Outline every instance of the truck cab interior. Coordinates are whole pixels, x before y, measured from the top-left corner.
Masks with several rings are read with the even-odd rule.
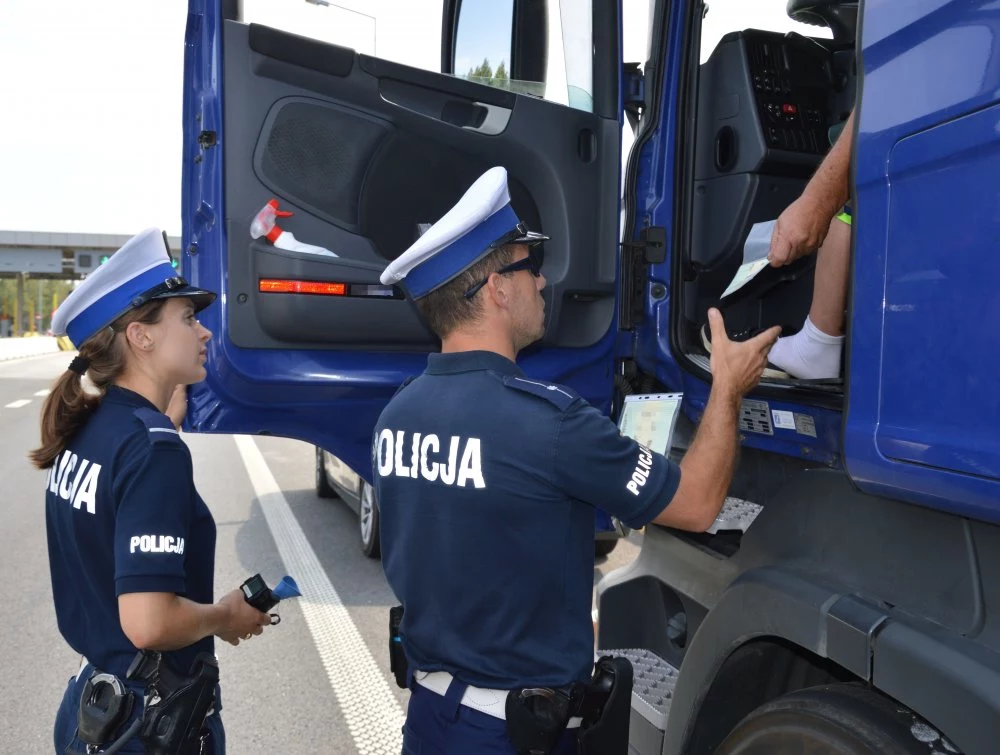
[[[743,262],[744,245],[753,224],[773,220],[799,196],[835,140],[853,108],[856,81],[855,42],[859,3],[840,0],[789,0],[787,10],[790,19],[826,29],[825,38],[755,29],[734,30],[724,35],[704,62],[692,67],[694,81],[689,89],[691,119],[681,127],[681,138],[694,148],[682,148],[681,187],[689,187],[686,206],[682,199],[676,219],[681,241],[675,248],[675,353],[686,355],[690,367],[707,372],[710,364],[702,336],[710,306],[721,307],[730,337],[741,341],[773,325],[781,325],[785,336],[798,332],[807,317],[812,296],[815,253],[782,268],[768,267],[742,289],[723,299],[722,295]],[[813,398],[837,406],[843,381],[806,381],[768,377],[764,382],[800,389],[796,400]]]

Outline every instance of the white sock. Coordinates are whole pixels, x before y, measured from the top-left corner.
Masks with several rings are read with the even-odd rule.
[[[840,377],[841,354],[844,337],[828,335],[820,330],[807,318],[802,329],[794,335],[778,339],[768,356],[768,361],[796,378],[803,379],[825,379]]]

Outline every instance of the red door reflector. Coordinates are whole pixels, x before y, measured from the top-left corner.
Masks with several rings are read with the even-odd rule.
[[[318,295],[341,296],[347,295],[347,284],[317,281],[307,281],[276,279],[259,279],[259,292],[266,293],[309,294]]]

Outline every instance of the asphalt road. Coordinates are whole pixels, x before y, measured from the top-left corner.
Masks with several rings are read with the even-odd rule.
[[[257,753],[398,753],[408,692],[397,689],[389,673],[387,655],[387,610],[395,602],[378,563],[360,553],[357,519],[343,502],[317,498],[314,487],[314,453],[310,446],[294,440],[266,437],[183,435],[194,456],[197,487],[212,510],[218,526],[216,592],[220,595],[257,571],[272,585],[288,572],[298,579],[305,597],[281,607],[282,624],[235,648],[219,641],[217,648],[223,681],[223,719],[227,730],[228,752],[238,755]],[[6,596],[0,628],[0,731],[4,736],[0,752],[52,753],[52,723],[67,680],[76,671],[79,660],[57,632],[48,572],[44,517],[44,473],[32,469],[25,455],[39,440],[39,412],[46,391],[72,357],[61,354],[0,363],[0,489],[3,493],[0,532],[0,565]],[[595,578],[634,559],[641,535],[634,534],[595,568]]]

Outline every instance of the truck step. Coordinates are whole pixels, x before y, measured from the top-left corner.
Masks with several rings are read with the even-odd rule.
[[[727,497],[719,514],[712,526],[706,531],[712,535],[724,530],[738,530],[744,533],[763,509],[761,505],[738,498]]]
[[[651,651],[643,649],[600,650],[601,655],[609,654],[618,657],[625,657],[631,662],[634,670],[634,679],[632,695],[633,729],[636,728],[636,714],[662,734],[665,730],[670,707],[678,675],[678,671],[666,661]]]

